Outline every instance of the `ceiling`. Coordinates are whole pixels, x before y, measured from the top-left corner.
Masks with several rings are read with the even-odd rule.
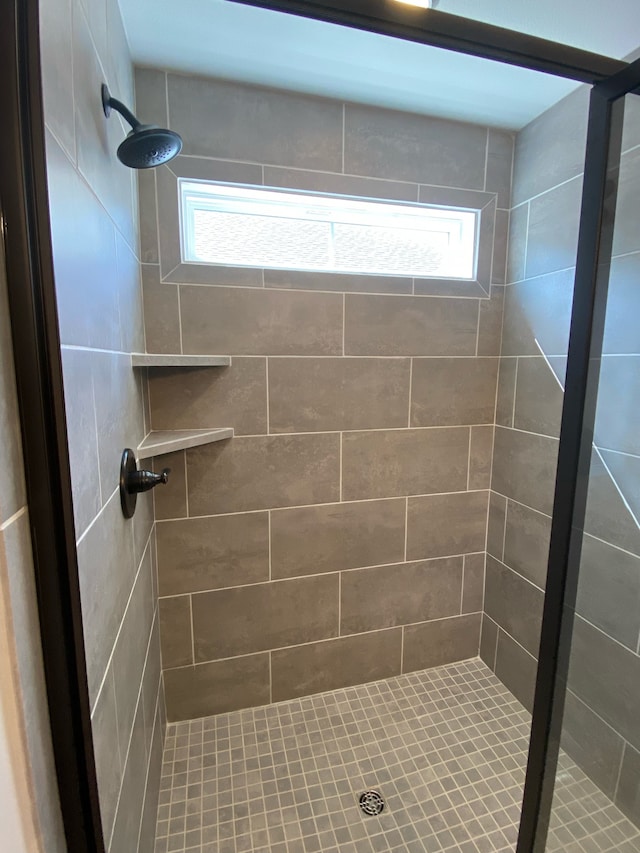
[[[119,0],[134,63],[288,89],[346,100],[435,115],[518,130],[574,88],[574,82],[439,49],[220,0]],[[440,0],[439,9],[562,42],[617,58],[629,55],[640,43],[640,2],[634,0],[476,0]]]

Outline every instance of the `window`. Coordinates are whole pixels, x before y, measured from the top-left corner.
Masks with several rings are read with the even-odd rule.
[[[479,211],[360,199],[193,181],[180,179],[180,185],[183,260],[192,263],[344,273],[468,279],[475,278],[477,236]]]

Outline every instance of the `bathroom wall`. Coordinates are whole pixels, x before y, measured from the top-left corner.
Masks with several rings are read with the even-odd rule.
[[[5,274],[4,245],[0,236],[0,467],[2,474],[0,481],[0,788],[3,849],[16,853],[64,853],[67,849],[59,806],[41,649],[28,509],[22,459],[22,451]]]
[[[115,150],[127,131],[116,114],[107,120],[101,111],[100,86],[103,81],[125,102],[134,103],[133,73],[117,0],[43,0],[40,7],[48,172],[54,260],[62,350],[75,518],[89,688],[103,827],[107,846],[114,853],[153,849],[164,724],[164,706],[161,687],[152,503],[149,497],[141,499],[133,521],[122,518],[118,488],[120,457],[125,446],[135,448],[146,432],[144,377],[131,370],[130,352],[144,350],[135,174],[117,162]]]
[[[498,394],[481,656],[529,709],[532,704],[544,590],[574,271],[586,133],[588,90],[583,87],[534,121],[516,138],[508,270]],[[602,789],[637,823],[640,819],[640,727],[636,718],[640,702],[640,635],[640,535],[637,522],[639,506],[638,444],[633,425],[638,421],[639,338],[636,320],[640,295],[640,213],[639,178],[640,110],[630,103],[624,139],[620,197],[612,271],[593,460],[564,732],[564,747]]]
[[[237,437],[156,460],[173,468],[169,486],[155,492],[163,668],[169,720],[196,717],[364,682],[477,655],[481,620],[486,526],[512,160],[512,136],[491,129],[225,82],[142,69],[136,73],[137,103],[141,119],[164,123],[184,135],[184,154],[163,169],[140,174],[141,236],[147,345],[149,352],[232,354],[231,368],[150,371],[150,404],[153,429],[233,426]],[[477,281],[469,283],[215,267],[181,263],[177,203],[177,176],[482,208],[481,243]]]

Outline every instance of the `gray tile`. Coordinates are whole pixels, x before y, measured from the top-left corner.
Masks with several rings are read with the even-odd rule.
[[[613,798],[616,789],[622,756],[623,739],[570,691],[566,691],[561,746],[586,774],[608,797]]]
[[[100,468],[100,481],[103,501],[104,503],[119,485],[120,461],[125,447],[136,447],[145,437],[141,377],[131,369],[131,362],[129,354],[98,352],[91,352],[96,415],[98,427],[98,449]]]
[[[543,357],[520,358],[518,361],[514,416],[514,428],[522,430],[555,437],[559,437],[561,416],[564,396],[563,391],[554,373]]]
[[[578,587],[577,612],[594,625],[633,651],[637,650],[640,630],[640,558],[618,549],[586,534],[583,539]]]
[[[640,703],[640,657],[610,638],[578,616],[574,623],[570,669],[568,683],[570,689],[598,715],[636,748],[640,748],[640,734],[637,724],[637,709]]]
[[[391,677],[400,673],[401,662],[402,628],[388,630],[314,643],[308,645],[279,650],[272,653],[273,702],[279,701]]]
[[[399,356],[403,355],[426,356],[449,355],[475,355],[479,303],[475,300],[456,300],[447,298],[398,296],[368,296],[347,294],[345,306],[345,355],[356,355]]]
[[[566,355],[568,347],[568,340],[574,281],[574,270],[569,270],[562,272],[554,273],[529,281],[524,281],[506,289],[502,356],[529,355],[540,355],[540,348],[547,356],[556,355]]]
[[[412,294],[413,290],[413,279],[394,276],[382,276],[357,274],[308,271],[264,269],[264,285],[268,288],[275,288],[362,293]]]
[[[498,426],[495,432],[492,488],[501,494],[550,515],[552,510],[557,458],[557,440],[549,437],[533,435],[503,428]]]
[[[144,729],[142,714],[142,702],[140,702],[136,714],[129,750],[124,769],[121,793],[111,841],[110,850],[115,851],[129,849],[132,839],[138,839],[144,798],[147,764],[145,752]]]
[[[142,687],[142,694],[144,706],[144,714],[145,736],[149,753],[153,750],[153,733],[158,703],[164,702],[160,687],[161,675],[161,660],[158,611],[156,610],[143,676]]]
[[[498,207],[508,209],[511,205],[511,182],[514,151],[515,134],[489,127],[485,186],[485,190],[497,193],[497,199]]]
[[[496,657],[495,674],[516,697],[528,711],[532,712],[537,670],[537,660],[529,654],[508,635],[499,629]]]
[[[289,577],[399,562],[404,558],[405,536],[405,499],[370,501],[278,510],[271,512],[271,569],[273,578]]]
[[[465,492],[409,498],[408,505],[407,532],[407,558],[413,560],[479,552],[485,550],[487,525],[488,491]]]
[[[636,826],[640,823],[640,753],[628,744],[626,743],[615,803],[618,807]]]
[[[214,517],[183,519],[158,523],[156,530],[158,545],[158,574],[160,596],[167,596],[269,580],[269,533],[268,512],[257,512]]]
[[[338,103],[298,94],[245,85],[241,83],[168,74],[168,93],[171,127],[178,129],[184,138],[184,154],[214,157],[328,171],[342,171],[342,106]],[[196,111],[192,107],[194,102],[200,105]]]
[[[192,595],[192,604],[195,660],[199,662],[240,655],[338,636],[338,575],[328,575],[259,584]]]
[[[365,106],[347,104],[345,116],[345,172],[391,179],[484,190],[484,172],[486,149],[486,129],[477,126]]]
[[[78,562],[89,692],[92,702],[96,699],[99,686],[103,677],[132,587],[135,574],[131,523],[123,518],[118,494],[114,494],[78,545]]]
[[[134,77],[136,108],[137,115],[143,123],[153,123],[163,127],[168,127],[166,88],[166,73],[162,70],[151,68],[145,68],[136,66],[134,70]]]
[[[530,204],[530,210],[526,259],[526,274],[527,278],[573,267],[576,261],[579,219],[582,199],[582,179],[579,177],[533,199]],[[558,227],[558,222],[562,223],[562,227]]]
[[[477,351],[477,356],[499,356],[501,352],[501,341],[505,294],[505,287],[494,285],[490,287],[491,293],[490,299],[480,299]]]
[[[453,662],[477,657],[479,648],[481,615],[477,613],[404,627],[403,664],[403,672],[408,672]]]
[[[138,853],[153,853],[155,844],[158,805],[163,744],[162,739],[160,718],[158,713],[156,720],[156,725],[153,731],[149,760],[148,773],[140,830],[139,848]]]
[[[582,173],[584,165],[588,108],[588,87],[580,87],[537,118],[518,134],[516,139],[513,194],[514,204],[518,204]]]
[[[437,493],[453,490],[458,491],[465,489],[467,484],[469,429],[460,427],[347,433],[343,436],[342,453],[342,499],[351,500]]]
[[[173,668],[193,664],[193,644],[191,626],[191,609],[190,596],[183,595],[169,598],[160,598],[159,603],[159,617],[162,658],[162,665],[164,669]]]
[[[476,263],[476,278],[488,297],[489,294],[492,274],[494,241],[495,235],[496,202],[494,198],[490,203],[484,207],[480,214],[479,230]]]
[[[410,363],[408,359],[306,358],[271,358],[269,362],[269,428],[272,433],[339,430],[380,429],[408,426]]]
[[[640,251],[640,242],[635,225],[638,221],[640,214],[640,209],[637,198],[640,187],[640,152],[637,148],[622,155],[620,166],[618,195],[615,216],[615,225],[613,237],[613,255]]]
[[[411,391],[411,427],[493,423],[495,404],[498,360],[493,358],[462,359],[458,358],[413,359]]]
[[[518,574],[489,556],[487,559],[485,595],[485,611],[492,619],[532,655],[537,655],[539,643],[544,593],[525,580]]]
[[[209,714],[224,713],[231,710],[269,703],[269,654],[258,654],[228,660],[212,662],[191,667],[166,670],[164,674],[167,709],[167,718],[171,722],[202,717]]]
[[[142,278],[146,347],[147,351],[154,353],[181,353],[181,340],[178,289],[176,285],[159,281],[159,267],[148,264],[142,264]]]
[[[75,158],[75,133],[72,65],[69,61],[72,51],[72,32],[69,23],[72,18],[72,3],[68,0],[52,0],[44,3],[40,15],[40,31],[47,36],[41,37],[41,49],[42,83],[45,121],[47,126],[61,143],[71,158]]]
[[[497,559],[502,561],[503,557],[507,502],[505,498],[491,490],[489,504],[489,512],[487,538],[487,552]]]
[[[505,427],[513,427],[513,421],[516,381],[516,374],[518,366],[518,360],[514,358],[501,358],[498,380],[496,408],[496,424]]]
[[[462,599],[462,613],[475,613],[483,610],[484,589],[485,575],[485,553],[465,554],[464,563],[463,592]]]
[[[76,538],[81,536],[98,512],[102,504],[99,469],[97,427],[94,403],[91,354],[86,351],[65,348],[61,350],[63,370],[67,429]],[[15,449],[17,439],[12,429],[8,433]]]
[[[519,503],[508,501],[504,545],[504,563],[542,589],[545,589],[548,562],[551,519],[547,516]]]
[[[156,520],[184,518],[187,514],[186,473],[185,451],[179,451],[170,454],[166,454],[157,460],[153,460],[153,469],[157,471],[159,466],[170,468],[171,472],[168,483],[154,490],[153,495],[155,516]]]
[[[126,353],[144,351],[145,346],[143,300],[140,265],[136,255],[120,234],[116,230],[117,289],[120,329],[120,350]]]
[[[236,435],[267,433],[267,421],[266,360],[261,358],[243,358],[235,357],[230,367],[210,368],[150,368],[149,373],[149,390],[152,426],[156,430],[212,428],[233,426]]]
[[[634,508],[631,484],[637,469],[634,456],[619,455],[616,463],[616,454],[608,453],[604,456],[608,465],[613,462],[611,469],[613,478],[595,451],[592,455],[587,497],[585,529],[588,533],[611,544],[636,554],[640,554],[640,532],[637,522],[628,507]]]
[[[125,755],[132,731],[144,669],[146,654],[154,618],[155,602],[152,598],[150,552],[147,552],[147,557],[141,566],[121,623],[117,639],[113,649],[112,665],[118,715],[118,730],[121,756]],[[110,639],[107,635],[104,641],[106,645]]]
[[[120,350],[120,325],[117,288],[113,286],[113,276],[117,266],[114,224],[81,177],[50,134],[47,138],[47,166],[53,259],[61,342],[65,344]],[[78,252],[78,245],[91,246],[91,251]],[[82,223],[81,231],[77,223]]]
[[[509,231],[510,215],[508,210],[497,209],[496,214],[495,233],[494,242],[492,276],[492,284],[502,285],[506,284],[507,262],[509,243]]]
[[[180,290],[183,348],[186,354],[206,353],[252,355],[340,355],[342,351],[342,297],[337,294],[214,287],[200,287],[182,286]]]
[[[596,446],[640,456],[640,441],[634,428],[638,415],[638,394],[640,390],[640,355],[603,356],[600,367],[595,433]]]
[[[482,620],[480,644],[480,657],[491,669],[495,669],[495,661],[499,627],[483,612]]]
[[[266,166],[264,170],[264,181],[266,186],[296,189],[312,192],[327,193],[372,199],[416,202],[418,198],[418,187],[414,184],[332,173]]]
[[[156,185],[155,170],[140,170],[138,176],[138,189],[140,240],[140,259],[142,263],[151,264],[159,264],[159,258],[157,212]]]
[[[334,434],[234,438],[231,442],[220,442],[192,449],[187,452],[189,495],[189,513],[194,516],[228,512],[242,512],[250,510],[331,502],[339,499],[339,435]]]
[[[462,588],[462,557],[349,571],[342,574],[341,609],[341,633],[350,634],[441,618],[459,614]]]
[[[483,489],[489,489],[491,484],[491,474],[494,432],[494,426],[473,426],[471,430],[468,489],[472,490]]]
[[[529,202],[514,208],[510,214],[509,242],[506,273],[507,283],[513,283],[521,281],[525,278],[526,254],[529,218]]]
[[[610,274],[603,348],[603,352],[610,354],[631,353],[640,353],[640,335],[637,324],[632,321],[640,308],[640,290],[637,285],[640,275],[640,252],[613,259]]]
[[[610,473],[610,477],[622,494],[630,510],[636,518],[640,518],[640,458],[626,454],[618,453],[614,451],[600,450],[603,461]],[[628,539],[625,547],[637,553],[640,542],[635,542],[636,536]],[[634,529],[627,523],[630,530]]]
[[[77,167],[113,221],[132,248],[138,246],[137,225],[137,211],[134,207],[134,189],[135,173],[118,162],[116,151],[123,137],[123,123],[118,119],[106,121],[99,94],[109,56],[98,56],[91,32],[83,15],[75,13],[72,17],[73,27],[73,64]],[[132,92],[127,96],[126,88],[122,90],[114,78],[114,87],[123,99],[131,101]],[[74,223],[84,222],[77,209],[74,213]],[[126,59],[122,57],[123,65],[128,65]],[[94,264],[98,256],[92,254]],[[83,245],[89,245],[89,240],[84,240]]]
[[[116,702],[112,670],[110,666],[92,715],[92,731],[102,826],[106,838],[110,838],[115,817],[122,776],[122,764],[118,742],[118,732]]]

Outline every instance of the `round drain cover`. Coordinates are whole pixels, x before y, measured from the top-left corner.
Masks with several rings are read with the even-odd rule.
[[[380,793],[376,791],[366,791],[359,797],[359,803],[362,810],[365,814],[372,816],[378,815],[383,811],[385,804],[384,800]]]

